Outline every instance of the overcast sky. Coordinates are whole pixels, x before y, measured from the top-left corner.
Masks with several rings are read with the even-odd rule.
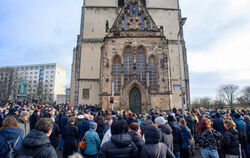
[[[209,96],[214,97],[220,84],[235,84],[241,87],[250,85],[250,8],[250,0],[180,0],[180,6],[182,10],[182,15],[189,18],[184,26],[184,34],[188,55],[188,61],[190,73],[190,79],[191,97],[202,96]],[[82,0],[0,0],[0,66],[31,64],[58,63],[66,67],[67,71],[67,82],[69,86],[70,80],[73,48],[75,47],[78,33],[79,34]]]

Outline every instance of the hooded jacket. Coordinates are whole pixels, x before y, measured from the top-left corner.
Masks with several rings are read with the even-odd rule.
[[[41,151],[37,154],[36,158],[57,158],[57,156],[56,152],[54,148],[50,143],[50,139],[49,138],[44,132],[33,129],[34,130],[31,130],[29,134],[25,137],[22,143],[22,147],[19,149],[17,153],[22,153],[22,152],[24,149],[28,149],[28,153],[32,153],[35,149],[39,148],[39,147],[47,144],[47,146]]]
[[[173,139],[172,130],[170,126],[168,125],[170,124],[165,124],[167,125],[161,125],[158,127],[161,131],[162,136],[161,138],[161,142],[165,143],[172,152],[173,150]]]
[[[137,156],[138,152],[138,150],[136,146],[132,141],[132,137],[127,134],[118,134],[116,135],[112,135],[110,141],[104,144],[103,145],[100,150],[98,154],[98,157],[101,158],[132,158]]]
[[[173,116],[170,115],[168,118],[168,123],[172,129],[173,138],[174,152],[175,154],[175,152],[179,152],[183,141],[182,138],[181,134],[181,130],[179,126],[177,126],[178,124]]]
[[[161,136],[161,132],[159,128],[155,126],[151,125],[147,125],[145,129],[145,138],[146,144],[143,148],[141,152],[140,158],[156,158],[159,154],[159,158],[175,158],[174,154],[170,150],[165,143],[160,143]]]
[[[140,152],[145,144],[141,137],[134,131],[129,131],[131,132],[126,133],[131,136],[132,140],[135,144]]]
[[[5,157],[8,152],[8,145],[6,141],[6,140],[10,143],[15,143],[17,140],[19,136],[19,139],[16,145],[16,150],[17,150],[21,147],[21,143],[23,139],[22,133],[22,129],[20,128],[4,128],[6,129],[1,129],[0,132],[0,158],[5,158]]]
[[[87,130],[88,131],[90,128],[89,123],[91,122],[86,118],[84,118],[80,124],[78,128],[78,133],[79,137],[78,138],[78,142],[80,142],[81,141],[83,137]]]
[[[239,147],[239,142],[238,133],[236,129],[230,128],[229,130],[225,130],[223,137],[224,147],[223,145],[224,151],[224,153],[227,155],[238,155],[240,154]]]

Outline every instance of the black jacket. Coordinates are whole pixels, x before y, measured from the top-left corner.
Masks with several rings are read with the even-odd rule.
[[[134,131],[129,131],[131,132],[126,133],[131,136],[132,140],[135,144],[140,152],[145,144],[141,137]]]
[[[36,157],[37,158],[57,158],[57,156],[56,152],[54,148],[50,143],[49,137],[44,133],[44,132],[33,129],[34,130],[31,130],[29,134],[25,137],[22,143],[22,147],[19,149],[17,153],[18,153],[22,152],[25,147],[25,149],[29,149],[28,152],[28,153],[32,153],[35,149],[46,144],[48,144],[41,152],[40,151]]]
[[[190,130],[192,135],[194,134],[195,126],[195,125],[194,121],[191,116],[189,116],[185,118],[186,122],[187,122],[187,126]]]
[[[213,129],[221,133],[222,135],[224,132],[224,123],[223,118],[219,117],[217,118],[216,118],[212,120],[213,122]]]
[[[73,153],[78,151],[78,140],[77,142],[78,134],[78,129],[75,125],[69,124],[65,126],[62,132],[62,139],[64,140],[63,151],[63,157],[66,158],[70,155],[74,154]]]
[[[98,157],[101,158],[132,158],[137,157],[138,153],[138,150],[136,146],[132,141],[132,139],[130,135],[126,134],[120,134],[116,135],[112,135],[110,141],[104,144],[103,145],[100,150],[98,154]]]
[[[51,143],[54,148],[56,149],[58,145],[58,139],[60,132],[58,125],[55,123],[53,125],[53,129],[51,134],[49,138],[50,138]]]
[[[221,133],[214,130],[205,130],[201,133],[198,132],[196,136],[197,137],[196,139],[200,147],[204,149],[211,150],[215,150],[219,149],[217,147],[216,140],[221,140],[223,139],[223,135]]]
[[[183,141],[182,138],[181,133],[181,129],[178,125],[177,127],[177,122],[175,121],[171,122],[168,122],[168,123],[172,129],[173,140],[174,150],[173,150],[175,154],[175,152],[179,152],[180,151],[180,147],[181,147]]]
[[[238,133],[236,129],[230,128],[229,130],[225,130],[223,137],[223,145],[224,153],[230,155],[238,155],[240,154],[239,147],[239,142]]]

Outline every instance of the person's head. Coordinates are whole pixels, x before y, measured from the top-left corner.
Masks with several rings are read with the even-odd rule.
[[[124,134],[127,129],[127,122],[124,120],[116,120],[118,121],[114,121],[111,126],[111,134],[114,135],[120,134]]]
[[[211,129],[211,122],[206,118],[202,118],[199,123],[197,127],[197,131],[201,133],[205,130],[207,129]]]
[[[27,121],[29,120],[29,112],[25,111],[22,111],[20,115],[20,118]]]
[[[112,117],[108,117],[107,120],[107,124],[110,125],[113,123],[113,118]]]
[[[172,122],[176,121],[174,116],[173,115],[169,115],[168,118],[168,122]]]
[[[237,113],[235,115],[234,113],[234,118],[238,119],[241,118],[241,115]]]
[[[250,121],[250,116],[246,115],[244,116],[244,120],[249,121]]]
[[[96,130],[97,128],[97,123],[93,122],[90,122],[89,127],[90,125],[90,129]]]
[[[236,124],[231,120],[227,120],[229,119],[225,120],[224,121],[224,126],[227,130],[231,128],[236,128]]]
[[[74,117],[70,117],[68,120],[68,121],[70,124],[74,124],[75,122],[75,118]]]
[[[129,130],[131,131],[140,132],[140,125],[138,123],[134,122],[133,122],[129,124]]]
[[[155,124],[157,127],[163,125],[165,125],[166,121],[161,115],[159,118],[158,116],[155,120]]]
[[[84,118],[89,119],[89,115],[88,114],[84,114]]]
[[[35,126],[35,129],[39,131],[41,131],[47,134],[47,136],[50,136],[53,128],[53,121],[49,118],[42,118],[38,120]]]
[[[82,154],[76,153],[75,153],[71,156],[68,157],[71,158],[84,158],[80,155]]]
[[[159,128],[153,125],[147,125],[145,128],[145,133],[144,131],[145,137],[145,143],[148,144],[156,144],[160,142],[161,136],[161,132]]]
[[[89,118],[90,121],[93,121],[94,120],[94,116],[92,115],[90,115]]]
[[[182,126],[186,126],[187,124],[184,118],[182,118],[179,120],[179,124]]]
[[[224,117],[225,120],[231,120],[231,118],[230,114],[225,114]]]
[[[8,116],[3,120],[1,129],[10,128],[20,128],[20,127],[17,121],[14,117],[10,116]]]

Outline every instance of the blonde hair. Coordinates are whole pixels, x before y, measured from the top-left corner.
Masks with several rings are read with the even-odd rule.
[[[229,114],[225,114],[224,119],[227,120],[231,120],[231,116]]]
[[[226,119],[225,121],[224,119],[224,124],[226,124],[229,130],[231,128],[236,128],[236,124],[231,120]]]
[[[179,121],[180,125],[185,125],[186,127],[187,124],[184,118],[181,118]]]
[[[191,116],[194,121],[195,119],[198,124],[199,122],[199,120],[196,114],[195,113],[191,113]]]

